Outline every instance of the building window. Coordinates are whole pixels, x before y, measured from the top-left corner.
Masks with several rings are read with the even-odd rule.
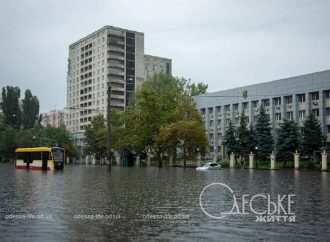
[[[262,99],[262,104],[264,107],[268,107],[270,105],[269,100],[270,99],[264,99],[263,101]]]
[[[276,121],[280,121],[281,119],[281,113],[276,113],[275,115],[275,119]]]
[[[312,113],[315,117],[319,117],[319,109],[312,109]]]
[[[252,101],[252,106],[253,108],[257,108],[258,104],[258,101]]]
[[[292,96],[286,96],[285,98],[286,104],[292,104]]]
[[[248,104],[249,103],[245,102],[243,103],[242,104],[242,110],[244,111],[248,109]]]
[[[330,99],[330,90],[326,90],[324,93],[326,99]]]
[[[286,115],[286,119],[289,120],[293,120],[293,112],[287,112]]]
[[[305,101],[305,94],[298,94],[297,97],[297,101],[300,103],[304,103]]]
[[[209,122],[209,126],[213,126],[213,120],[210,120]]]
[[[314,101],[319,100],[319,92],[315,92],[311,93],[311,99]]]
[[[209,139],[212,140],[213,140],[214,136],[212,132],[210,135],[209,133]]]
[[[234,112],[238,112],[238,104],[233,104],[233,110]]]
[[[300,120],[304,120],[305,118],[305,110],[302,110],[298,112],[299,121]]]
[[[209,114],[213,114],[213,108],[209,108],[208,110]]]
[[[273,100],[275,106],[281,105],[281,98],[279,97],[275,98]]]
[[[327,133],[330,134],[330,125],[327,125]]]
[[[330,108],[326,108],[326,116],[330,116]]]

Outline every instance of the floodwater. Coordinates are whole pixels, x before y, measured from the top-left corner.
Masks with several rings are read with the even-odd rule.
[[[238,169],[234,170],[226,169],[214,171],[198,172],[193,169],[144,167],[113,167],[110,174],[106,167],[96,166],[66,166],[63,172],[48,172],[16,170],[13,164],[0,164],[0,241],[7,241],[210,241],[330,241],[330,172],[282,170],[274,171]],[[273,199],[271,205],[277,204],[275,200],[279,195],[283,197],[281,215],[292,221],[276,220],[258,220],[256,212],[261,212],[268,208],[267,195]],[[234,203],[234,193],[236,202],[235,214],[225,214],[220,212],[230,211]],[[253,195],[262,194],[253,201],[251,210],[249,202]],[[247,201],[243,207],[244,194]],[[206,186],[213,183],[223,183],[216,185]],[[291,202],[288,206],[289,196]],[[201,204],[205,212],[201,208]]]

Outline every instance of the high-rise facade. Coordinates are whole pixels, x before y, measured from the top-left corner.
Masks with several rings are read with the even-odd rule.
[[[45,127],[49,126],[51,127],[58,128],[64,125],[64,111],[62,110],[52,110],[46,113],[42,113],[42,117],[41,124]]]
[[[211,153],[216,152],[222,153],[223,147],[224,135],[230,121],[233,125],[238,126],[240,114],[244,113],[247,118],[249,125],[255,123],[259,109],[262,104],[270,118],[270,123],[274,130],[279,127],[280,124],[284,119],[296,121],[301,128],[305,119],[309,114],[314,114],[320,122],[322,131],[327,138],[328,145],[330,145],[330,70],[326,71],[318,72],[269,82],[246,86],[202,95],[195,97],[196,105],[201,114],[204,121],[209,143],[209,149]],[[241,93],[247,93],[246,97]]]
[[[163,73],[163,74],[172,75],[172,60],[167,58],[149,55],[145,55],[144,58],[145,78],[145,80],[149,80],[151,78],[156,74]]]
[[[94,116],[102,113],[106,118],[107,106],[107,85],[110,84],[111,88],[111,105],[113,109],[121,110],[125,110],[125,106],[134,98],[135,86],[144,80],[144,35],[143,33],[111,26],[105,26],[100,29],[75,42],[69,46],[68,68],[67,75],[67,88],[66,105],[67,111],[65,119],[65,123],[67,128],[73,135],[75,142],[78,146],[83,146],[84,131]]]

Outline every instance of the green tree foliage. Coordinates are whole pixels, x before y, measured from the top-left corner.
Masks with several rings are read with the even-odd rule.
[[[86,151],[92,153],[90,154],[95,154],[95,157],[98,161],[102,158],[106,157],[107,145],[106,147],[107,141],[107,130],[105,124],[105,120],[102,114],[95,116],[91,122],[91,126],[87,128],[86,128],[85,132],[86,142]]]
[[[66,128],[51,128],[53,127],[42,128],[38,127],[30,129],[23,129],[17,130],[7,126],[4,130],[0,130],[0,160],[10,160],[14,158],[15,154],[15,149],[18,147],[30,147],[45,146],[50,147],[55,146],[59,146],[64,148],[68,157],[79,158],[79,153],[77,149],[72,142],[69,132],[64,129]]]
[[[173,152],[173,149],[180,148],[182,151],[184,163],[184,167],[186,167],[186,162],[188,158],[194,159],[198,152],[204,152],[207,145],[207,139],[205,135],[205,131],[202,124],[198,121],[181,120],[171,124],[165,127],[160,129],[157,142],[161,145],[164,151]]]
[[[6,124],[13,128],[18,129],[21,127],[21,111],[19,105],[20,91],[19,87],[6,86],[8,87],[2,87],[2,102],[1,106],[4,114],[5,125]]]
[[[238,149],[240,156],[244,159],[246,159],[247,158],[250,151],[250,143],[251,141],[249,129],[247,127],[247,117],[246,117],[243,112],[240,117],[240,124],[237,130],[238,142]]]
[[[16,143],[17,137],[16,130],[11,127],[7,127],[6,129],[1,131],[0,134],[0,161],[7,161],[14,158],[14,153],[16,147],[17,147]]]
[[[273,149],[273,143],[274,143],[271,131],[271,129],[269,117],[266,113],[264,108],[261,104],[260,109],[260,111],[258,116],[255,128],[255,134],[257,146],[257,158],[260,160],[268,160],[271,153]]]
[[[162,74],[154,76],[151,80],[144,82],[137,91],[135,102],[126,109],[125,113],[121,114],[121,120],[113,132],[113,145],[116,150],[121,151],[127,150],[139,154],[145,154],[148,152],[155,154],[161,166],[161,154],[165,152],[169,153],[168,145],[161,141],[166,140],[159,137],[161,128],[164,128],[161,136],[165,136],[166,130],[171,131],[171,135],[176,134],[172,132],[174,129],[168,130],[170,125],[183,120],[188,121],[195,121],[202,127],[201,117],[196,109],[191,95],[190,82],[184,79],[180,79]],[[175,149],[172,145],[172,150],[174,153]],[[174,138],[167,140],[176,140]],[[174,146],[179,145],[174,143]]]
[[[37,119],[38,121],[39,109],[39,102],[37,97],[32,95],[31,91],[28,88],[25,92],[25,96],[22,102],[23,106],[22,121],[23,128],[26,129],[33,128],[36,123]]]
[[[18,147],[52,146],[57,145],[65,148],[67,156],[72,157],[79,158],[79,153],[72,141],[69,132],[64,128],[66,127],[54,128],[50,127],[44,128],[40,125],[34,125],[37,123],[39,110],[39,103],[37,97],[32,95],[30,91],[26,89],[25,97],[22,101],[21,108],[19,104],[20,88],[8,86],[2,89],[2,101],[1,105],[3,112],[0,116],[0,160],[5,161],[13,159],[15,155],[15,149]],[[25,129],[21,129],[22,126]]]
[[[238,152],[238,142],[236,139],[235,130],[234,126],[233,126],[231,121],[229,121],[229,123],[228,127],[225,132],[224,139],[224,144],[227,155],[229,156],[231,152],[236,153]]]
[[[190,85],[189,86],[189,87],[191,91],[191,96],[197,96],[195,95],[205,94],[208,88],[208,85],[204,83],[200,82],[198,83],[194,83]]]
[[[297,150],[299,149],[300,143],[300,139],[298,126],[296,122],[288,120],[284,120],[282,124],[281,124],[277,134],[276,148],[277,154],[277,159],[281,161],[284,161],[286,167],[286,162],[292,160],[293,158],[293,153]]]
[[[249,130],[249,143],[248,141],[249,149],[249,153],[252,152],[254,153],[257,145],[256,138],[255,130],[253,125],[251,122]]]
[[[302,149],[302,153],[307,156],[312,157],[313,156],[315,151],[320,151],[323,141],[324,137],[322,136],[321,127],[319,122],[315,117],[314,115],[309,115],[305,121],[304,123],[303,130]]]

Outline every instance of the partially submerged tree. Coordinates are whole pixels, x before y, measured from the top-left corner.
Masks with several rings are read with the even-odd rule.
[[[302,153],[305,155],[309,157],[313,157],[314,161],[315,159],[315,153],[316,151],[320,151],[321,147],[322,147],[324,138],[321,131],[321,127],[319,122],[315,117],[315,116],[311,114],[307,118],[304,123],[303,129],[303,133],[302,138],[303,136],[302,143]]]
[[[260,160],[264,160],[262,161],[268,160],[270,155],[273,150],[273,142],[274,144],[273,137],[271,131],[270,121],[269,116],[265,111],[263,105],[260,105],[260,110],[255,127],[255,133],[257,148],[257,158]]]
[[[228,156],[229,156],[231,152],[236,153],[238,152],[238,140],[236,140],[235,130],[234,126],[233,126],[231,121],[229,121],[228,127],[225,132],[224,139],[224,144],[227,155]]]
[[[277,159],[283,162],[285,167],[287,165],[287,161],[289,161],[293,159],[293,153],[297,150],[299,149],[300,144],[300,140],[299,129],[297,123],[293,121],[289,120],[284,120],[277,132],[276,148],[277,154]]]

